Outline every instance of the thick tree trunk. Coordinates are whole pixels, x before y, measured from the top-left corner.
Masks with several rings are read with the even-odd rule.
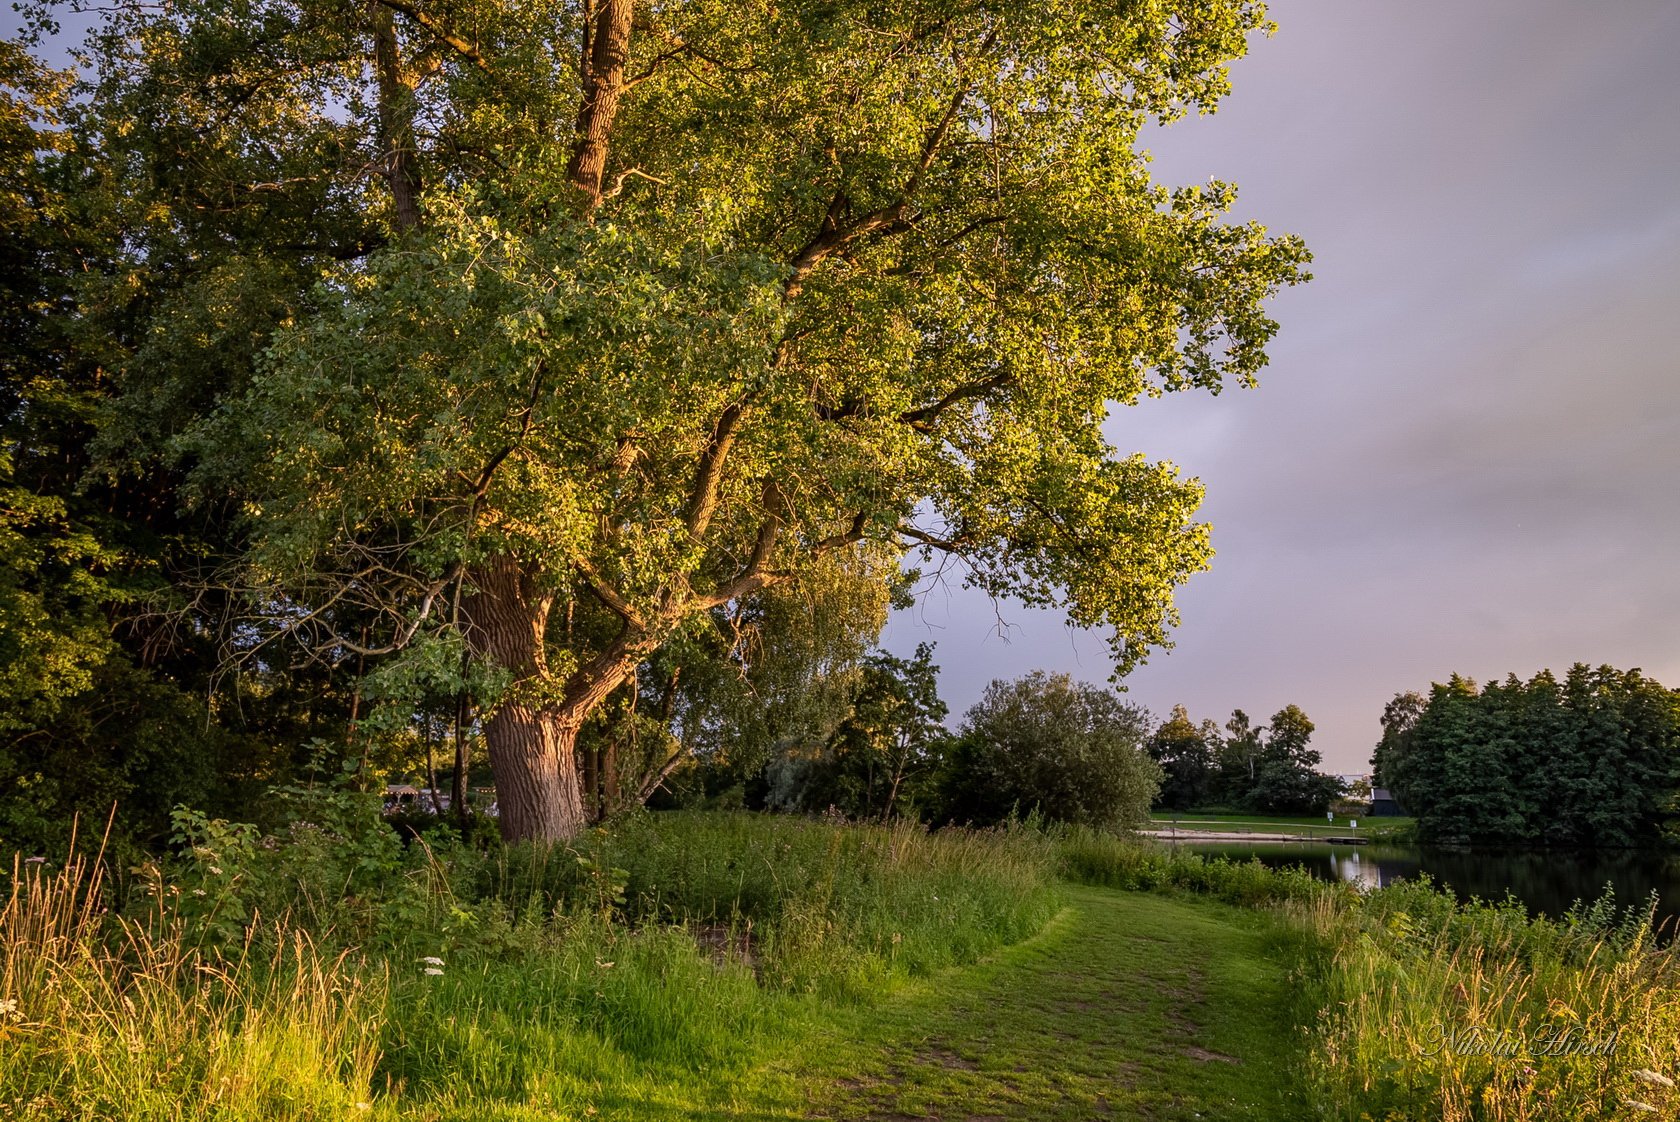
[[[577,725],[560,720],[553,712],[515,703],[500,705],[484,730],[495,780],[501,833],[505,840],[551,842],[570,840],[587,827],[575,753]]]
[[[552,595],[514,557],[502,556],[491,560],[470,574],[476,591],[464,601],[468,641],[474,657],[510,672],[514,682],[485,725],[484,733],[496,787],[500,831],[505,840],[551,842],[568,840],[584,828],[584,813],[574,748],[579,721],[562,721],[552,710],[545,644]]]
[[[414,90],[404,73],[399,54],[393,14],[390,9],[373,1],[369,8],[374,37],[374,59],[378,88],[379,141],[384,153],[384,173],[390,188],[398,228],[404,230],[416,229],[421,223],[420,196],[421,184],[414,130]]]
[[[573,154],[568,171],[570,180],[585,193],[587,206],[591,211],[602,203],[605,171],[613,126],[624,89],[634,10],[633,0],[599,0],[585,26],[580,61],[583,97],[577,120]]]
[[[505,841],[559,842],[574,837],[589,823],[575,745],[584,720],[616,689],[654,645],[646,637],[627,630],[607,649],[586,663],[561,683],[550,676],[544,648],[552,598],[536,575],[511,556],[501,556],[474,570],[470,579],[476,591],[463,602],[469,646],[474,656],[510,672],[514,681],[485,724],[485,739],[496,784],[500,830]]]

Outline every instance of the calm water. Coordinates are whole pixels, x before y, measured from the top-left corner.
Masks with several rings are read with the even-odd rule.
[[[1424,873],[1462,897],[1501,899],[1509,892],[1533,911],[1556,917],[1578,900],[1594,901],[1611,885],[1619,905],[1643,905],[1654,890],[1659,896],[1658,918],[1680,921],[1680,857],[1663,853],[1617,850],[1575,852],[1441,849],[1435,847],[1368,844],[1353,846],[1318,843],[1222,843],[1180,843],[1181,848],[1197,853],[1245,861],[1255,857],[1268,866],[1300,865],[1326,880],[1344,880],[1377,887]]]

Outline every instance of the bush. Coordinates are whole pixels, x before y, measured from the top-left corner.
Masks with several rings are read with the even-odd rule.
[[[1012,683],[994,681],[966,716],[959,741],[950,755],[944,785],[944,821],[988,826],[1017,815],[1037,814],[1049,822],[1114,827],[1136,826],[1144,821],[1162,781],[1162,770],[1144,751],[1148,718],[1142,709],[1122,703],[1113,692],[1073,681],[1069,676],[1036,673]]]

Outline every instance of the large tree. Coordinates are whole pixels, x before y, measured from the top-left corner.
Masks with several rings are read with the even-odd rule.
[[[1267,729],[1253,785],[1247,796],[1250,805],[1269,812],[1301,813],[1322,811],[1341,791],[1340,780],[1317,771],[1322,754],[1308,746],[1315,725],[1297,705],[1289,704],[1273,715]]]
[[[101,153],[128,260],[108,290],[145,323],[114,362],[124,403],[104,437],[110,464],[181,466],[187,500],[240,513],[238,565],[209,582],[247,590],[248,617],[226,631],[247,654],[279,636],[326,660],[417,654],[433,667],[472,663],[507,837],[563,839],[586,822],[574,749],[584,723],[660,649],[772,586],[796,586],[843,550],[916,547],[953,556],[978,588],[1065,608],[1074,624],[1107,629],[1122,671],[1167,639],[1174,589],[1210,557],[1196,481],[1108,445],[1101,426],[1109,407],[1165,391],[1252,382],[1274,328],[1263,302],[1304,275],[1301,244],[1224,218],[1235,192],[1220,182],[1170,189],[1152,184],[1138,138],[1144,125],[1214,108],[1264,11],[1246,0],[1163,3],[719,3],[241,0],[120,7],[98,40],[81,142]]]
[[[1200,726],[1192,722],[1185,707],[1177,704],[1166,720],[1151,735],[1148,742],[1149,755],[1162,767],[1164,777],[1157,800],[1158,805],[1168,809],[1185,810],[1207,805],[1218,775],[1217,762],[1223,744],[1217,724],[1205,719]]]

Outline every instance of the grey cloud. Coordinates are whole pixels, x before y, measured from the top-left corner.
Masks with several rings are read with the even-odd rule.
[[[1583,660],[1633,666],[1680,686],[1680,364],[1675,343],[1680,291],[1680,86],[1670,77],[1680,37],[1680,6],[1656,0],[1388,4],[1353,0],[1284,0],[1271,6],[1282,30],[1234,68],[1235,93],[1218,114],[1149,133],[1157,177],[1171,183],[1223,178],[1241,184],[1239,215],[1303,235],[1315,252],[1315,282],[1277,300],[1282,330],[1260,390],[1152,401],[1116,411],[1107,428],[1117,446],[1173,461],[1205,482],[1219,556],[1183,593],[1177,646],[1131,678],[1131,695],[1161,713],[1182,700],[1198,716],[1223,717],[1237,705],[1259,718],[1293,700],[1315,718],[1329,766],[1352,771],[1366,760],[1385,698],[1461,670],[1481,678]],[[984,596],[939,591],[889,627],[890,645],[937,638],[945,692],[959,713],[989,680],[1048,666],[1100,682],[1110,671],[1103,644],[1048,615],[1005,604],[1006,638]]]

